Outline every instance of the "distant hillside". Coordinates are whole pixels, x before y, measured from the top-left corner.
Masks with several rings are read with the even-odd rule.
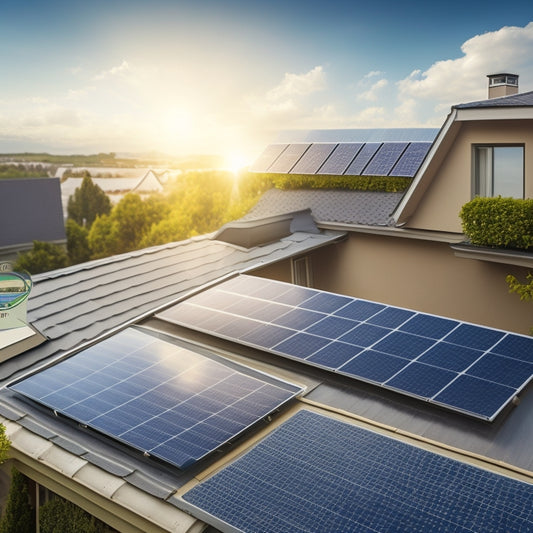
[[[185,170],[194,169],[213,169],[220,168],[223,163],[223,157],[214,155],[192,155],[176,157],[163,154],[131,154],[118,156],[114,152],[88,155],[57,155],[45,153],[22,153],[0,154],[0,165],[21,164],[29,164],[33,166],[38,163],[52,166],[101,167],[129,168],[134,167],[154,167]]]

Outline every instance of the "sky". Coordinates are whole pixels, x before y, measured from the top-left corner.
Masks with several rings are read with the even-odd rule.
[[[533,11],[530,0],[467,2],[463,0],[436,1],[396,0],[293,0],[67,0],[3,0],[0,21],[0,153],[38,151],[61,154],[109,152],[124,153],[147,153],[155,151],[172,155],[221,154],[236,164],[249,164],[281,130],[399,127],[441,127],[453,104],[487,98],[487,74],[504,72],[520,74],[520,92],[533,90]]]

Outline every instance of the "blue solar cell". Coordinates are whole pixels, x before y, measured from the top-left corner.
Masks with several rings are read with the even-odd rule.
[[[298,174],[315,174],[337,146],[333,143],[313,143],[300,159],[295,165],[290,172]]]
[[[267,324],[259,328],[251,331],[245,334],[241,335],[240,340],[248,344],[252,344],[260,347],[269,349],[292,336],[295,334],[295,330],[291,330],[282,327],[269,324]]]
[[[461,375],[447,387],[438,395],[433,400],[448,406],[452,406],[458,409],[483,416],[488,420],[492,420],[503,406],[515,395],[516,390],[511,387],[463,374]]]
[[[409,143],[403,143],[398,142],[394,143],[384,143],[366,167],[362,175],[377,176],[388,176],[390,172],[406,148]]]
[[[294,308],[271,322],[275,324],[298,330],[302,330],[323,319],[326,315],[317,312],[299,308]]]
[[[275,161],[283,151],[287,148],[288,144],[273,144],[267,146],[263,152],[253,164],[250,170],[253,172],[266,172],[268,169]]]
[[[428,142],[411,142],[390,173],[391,176],[404,177],[414,177],[420,167],[430,148],[432,143]]]
[[[301,304],[298,304],[302,307],[313,310],[320,311],[324,313],[332,313],[350,303],[354,299],[334,294],[314,291],[312,297]]]
[[[340,337],[341,341],[363,347],[370,347],[385,336],[390,333],[389,329],[384,328],[367,324],[361,324]]]
[[[320,168],[317,173],[327,175],[342,175],[356,156],[362,147],[364,143],[342,143],[337,146],[330,156]]]
[[[445,339],[448,342],[472,348],[476,348],[480,350],[487,350],[500,340],[506,333],[479,326],[468,324],[460,324],[458,328],[451,332]]]
[[[300,411],[242,456],[184,494],[183,499],[191,505],[191,513],[225,522],[230,528],[248,533],[261,531],[321,533],[327,531],[357,532],[396,531],[453,531],[457,533],[471,531],[527,531],[533,519],[533,486],[411,445],[389,437],[309,411]]]
[[[289,173],[293,167],[299,160],[310,146],[307,142],[300,144],[290,144],[276,159],[268,168],[266,172],[273,173]]]
[[[388,381],[386,382],[386,386],[394,388],[425,398],[431,398],[441,391],[449,382],[457,376],[457,374],[448,370],[416,362],[413,362],[406,367]]]
[[[368,319],[369,323],[394,329],[398,327],[414,315],[414,311],[411,311],[399,308],[387,307],[374,316]]]
[[[272,300],[279,303],[287,304],[293,306],[298,306],[302,304],[307,300],[314,297],[316,291],[304,287],[296,286],[292,286],[286,291],[274,297]],[[260,303],[264,304],[263,302]]]
[[[333,314],[354,320],[364,321],[385,308],[385,306],[380,304],[363,300],[353,300]]]
[[[433,340],[415,335],[398,331],[394,331],[373,346],[375,350],[409,359],[413,359],[419,356],[434,344]]]
[[[304,333],[298,333],[273,347],[274,351],[290,356],[305,359],[329,343],[330,341],[321,337]]]
[[[312,325],[306,329],[306,332],[316,335],[331,339],[336,339],[343,335],[361,323],[359,322],[339,317],[331,316],[327,316],[327,317]]]
[[[457,372],[460,372],[466,369],[478,359],[483,356],[483,352],[460,346],[442,341],[437,343],[418,359],[421,362]]]
[[[130,329],[100,343],[98,353],[102,354],[99,369],[96,365],[92,371],[85,366],[72,363],[85,358],[87,354],[83,351],[10,386],[15,390],[90,427],[129,445],[166,460],[181,468],[200,459],[236,435],[229,427],[239,431],[252,425],[282,405],[300,391],[294,386],[268,377],[271,383],[243,373],[236,369],[158,338]],[[204,434],[196,428],[207,421],[221,424],[213,434]],[[106,349],[108,345],[112,347],[114,361],[110,361]],[[109,374],[113,379],[107,384],[101,384]],[[118,345],[127,350],[120,354],[115,350]],[[183,449],[170,449],[181,444]]]
[[[332,369],[336,369],[342,366],[351,359],[360,353],[364,349],[359,347],[341,342],[332,342],[307,359],[308,362],[326,367]]]
[[[366,350],[343,366],[339,368],[339,372],[366,380],[369,380],[381,384],[385,382],[407,365],[409,361],[401,358],[385,354],[371,350]]]
[[[382,143],[366,143],[360,150],[355,158],[346,170],[344,174],[349,175],[357,176],[362,175],[365,168],[380,147]]]
[[[533,374],[533,364],[516,360],[506,357],[495,355],[489,353],[468,369],[467,374],[491,381],[497,380],[500,383],[518,389],[527,383]]]
[[[459,323],[457,321],[430,315],[417,314],[399,328],[400,330],[435,339],[441,339],[456,327]]]
[[[533,337],[529,337],[512,334],[507,334],[491,351],[495,353],[523,361],[533,363]]]

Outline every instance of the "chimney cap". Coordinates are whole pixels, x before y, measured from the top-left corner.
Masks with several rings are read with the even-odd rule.
[[[493,86],[494,85],[507,85],[518,86],[518,81],[519,75],[511,73],[497,73],[493,74],[486,75],[489,79],[489,85]]]

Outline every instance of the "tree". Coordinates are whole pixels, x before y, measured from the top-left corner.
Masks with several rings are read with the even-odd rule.
[[[40,517],[39,524],[41,533],[103,533],[108,530],[107,526],[102,522],[71,502],[57,497],[41,506],[39,511]]]
[[[72,219],[68,219],[66,223],[67,247],[67,251],[70,264],[78,264],[87,261],[91,258],[91,253],[88,242],[88,232],[87,228],[80,226]]]
[[[0,525],[0,533],[33,533],[35,530],[35,513],[30,505],[28,492],[27,479],[17,470],[13,467],[11,485],[4,513]]]
[[[518,294],[522,301],[528,301],[533,303],[533,273],[529,272],[526,276],[527,282],[522,282],[512,275],[508,275],[506,278],[506,281],[509,287],[509,291],[512,293]],[[533,336],[533,326],[530,331]]]
[[[112,215],[103,215],[97,217],[93,223],[88,234],[88,242],[91,253],[91,257],[94,259],[106,257],[118,253],[119,245],[119,235],[117,225],[111,216]]]
[[[109,214],[111,210],[111,201],[101,188],[94,184],[92,180],[89,176],[85,176],[80,187],[76,189],[73,195],[69,198],[67,208],[68,217],[74,220],[78,225],[90,228],[92,224],[98,215],[102,215]]]
[[[20,270],[26,271],[32,274],[36,274],[68,266],[69,263],[67,254],[61,246],[50,243],[38,241],[33,241],[33,248],[31,251],[21,254],[13,267],[15,271]]]

